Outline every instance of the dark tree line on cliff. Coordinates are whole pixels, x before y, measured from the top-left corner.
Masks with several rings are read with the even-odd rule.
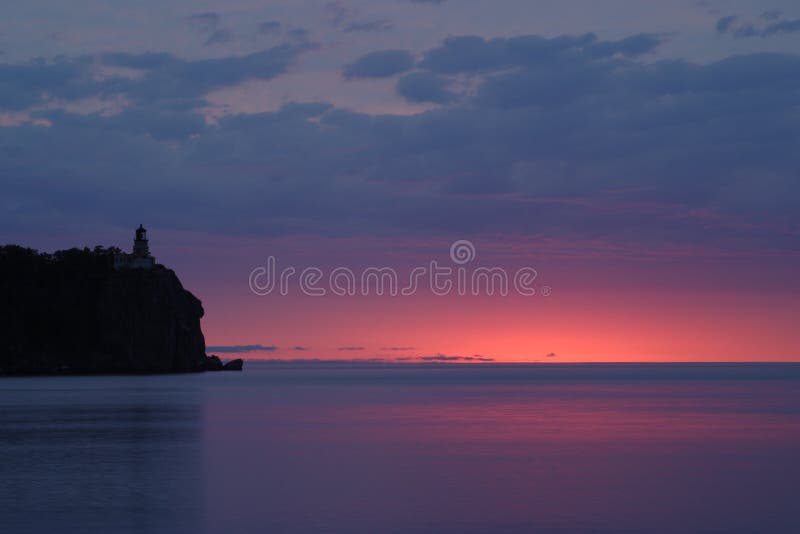
[[[49,270],[53,273],[74,271],[82,273],[90,273],[101,274],[109,272],[113,267],[113,257],[123,251],[117,247],[109,247],[97,246],[93,249],[86,247],[82,249],[74,248],[57,251],[53,253],[40,252],[34,249],[13,245],[0,246],[0,274],[25,276],[27,274],[35,274]]]
[[[121,251],[117,247],[74,248],[49,254],[14,245],[0,247],[0,338],[3,342],[0,352],[0,374],[79,373],[138,373],[199,371],[205,368],[205,344],[200,325],[203,309],[199,300],[183,288],[174,272],[161,266],[151,270],[134,269],[118,271],[113,268],[113,257]]]

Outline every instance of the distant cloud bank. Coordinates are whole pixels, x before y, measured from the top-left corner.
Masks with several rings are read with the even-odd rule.
[[[271,352],[275,351],[279,348],[275,346],[268,346],[257,344],[252,345],[244,345],[222,346],[207,346],[206,351],[210,353],[216,352],[223,353],[233,353],[256,352]]]

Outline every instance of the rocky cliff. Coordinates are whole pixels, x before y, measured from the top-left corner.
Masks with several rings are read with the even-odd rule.
[[[0,247],[0,374],[103,373],[156,373],[201,371],[205,369],[205,343],[199,322],[204,312],[200,301],[182,286],[174,272],[161,266],[150,270],[136,269],[116,271],[113,267],[113,257],[117,249],[75,249],[46,254],[15,246]]]

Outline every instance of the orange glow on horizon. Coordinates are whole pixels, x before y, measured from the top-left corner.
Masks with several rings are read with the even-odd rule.
[[[440,355],[479,356],[500,362],[717,361],[798,361],[795,349],[800,341],[791,317],[798,317],[798,306],[794,299],[752,296],[646,294],[620,295],[611,293],[575,294],[566,293],[544,298],[480,297],[346,298],[276,297],[246,299],[225,304],[226,296],[215,297],[209,310],[238,308],[235,314],[209,312],[204,325],[208,345],[238,345],[254,343],[277,346],[278,350],[244,355],[251,358],[303,359],[310,358],[346,360]],[[363,347],[363,350],[337,350],[342,347]]]

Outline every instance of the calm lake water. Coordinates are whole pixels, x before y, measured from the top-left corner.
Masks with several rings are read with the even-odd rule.
[[[244,372],[140,377],[0,378],[0,531],[9,533],[48,532],[158,533],[297,532],[559,532],[729,532],[800,533],[797,485],[800,478],[800,365],[495,365],[465,366],[350,364],[270,364],[249,362]]]

